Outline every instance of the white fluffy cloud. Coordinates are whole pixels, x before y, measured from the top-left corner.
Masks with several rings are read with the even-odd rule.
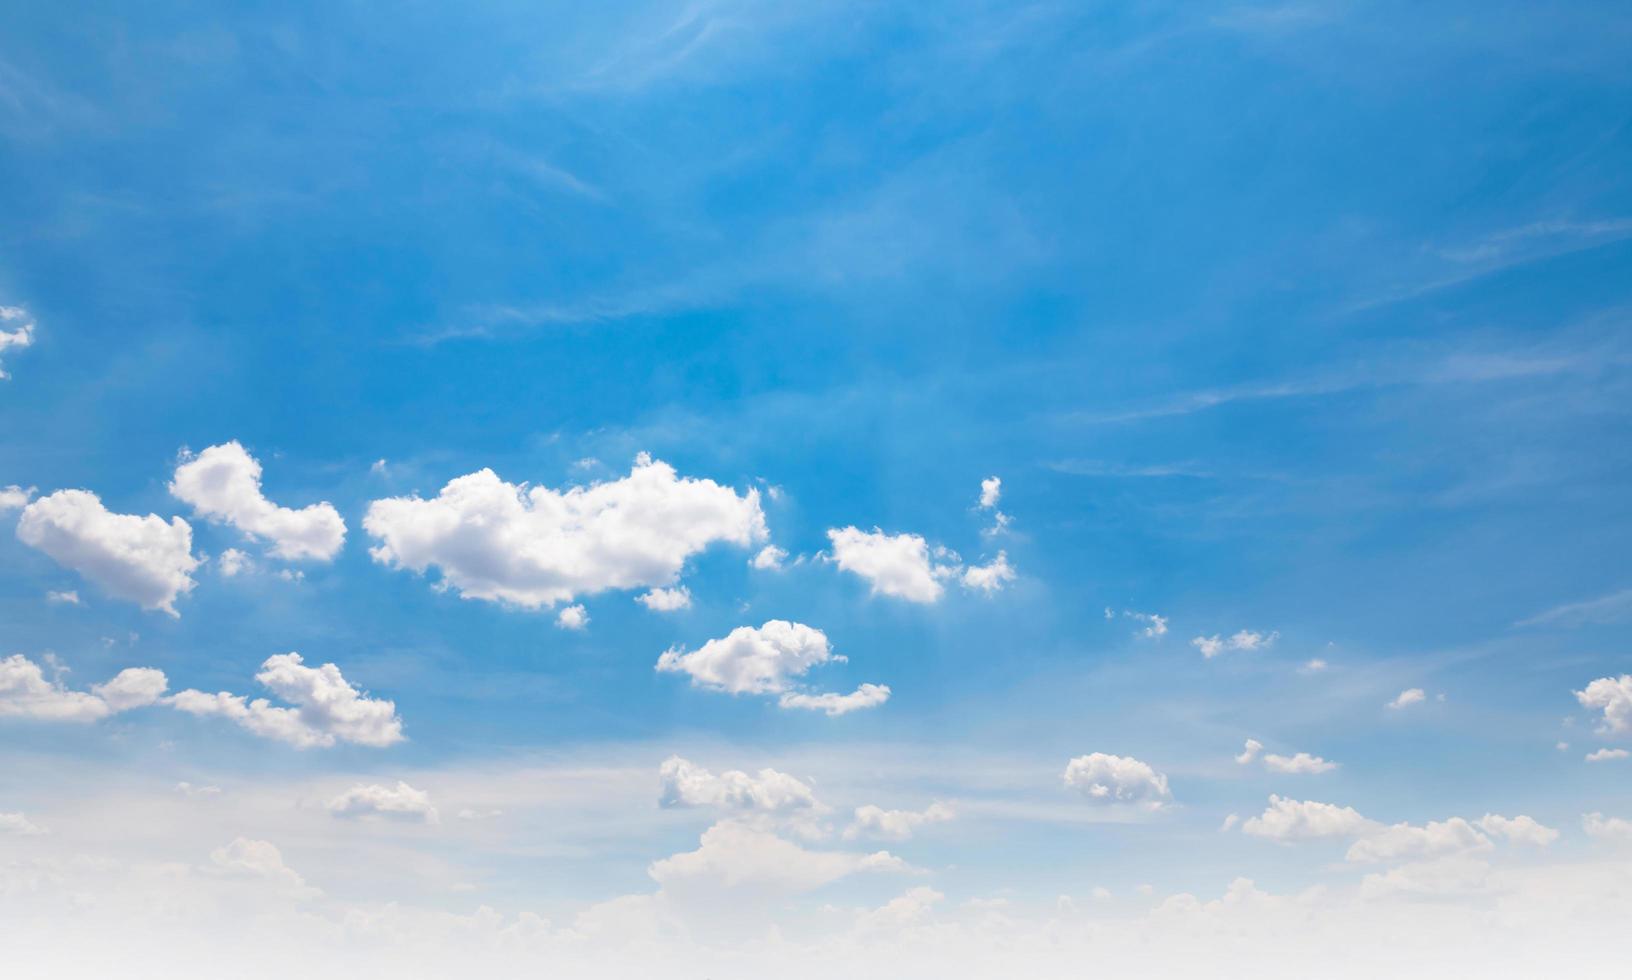
[[[557,616],[556,621],[558,627],[569,630],[584,630],[589,623],[590,618],[585,607],[579,603],[561,608]]]
[[[846,841],[862,837],[872,837],[897,841],[909,839],[917,829],[928,824],[948,821],[954,818],[955,812],[951,807],[937,801],[922,811],[900,810],[886,810],[874,805],[865,805],[855,809],[853,822],[842,832]]]
[[[932,563],[930,547],[922,536],[908,533],[889,535],[876,528],[871,532],[865,532],[853,526],[828,530],[833,560],[841,569],[862,577],[870,583],[872,592],[921,603],[934,603],[944,592],[941,579],[957,574],[957,566]]]
[[[245,696],[224,692],[209,694],[196,690],[183,690],[167,700],[174,708],[197,716],[224,716],[257,735],[283,741],[300,748],[329,747],[340,741],[382,748],[402,740],[402,724],[393,702],[366,697],[345,680],[337,666],[331,663],[315,668],[305,666],[298,652],[268,657],[255,679],[296,708],[274,706],[264,697],[249,701]]]
[[[1425,692],[1420,688],[1412,688],[1403,691],[1394,699],[1386,705],[1389,709],[1399,710],[1414,704],[1423,703],[1426,699]]]
[[[1064,785],[1079,791],[1089,800],[1097,804],[1135,804],[1154,809],[1162,807],[1171,797],[1166,776],[1157,772],[1149,765],[1136,759],[1097,752],[1071,759],[1063,774]]]
[[[677,755],[664,760],[660,768],[661,788],[659,802],[665,808],[692,807],[712,807],[727,810],[773,813],[821,809],[812,789],[794,777],[770,768],[761,769],[754,776],[739,770],[728,770],[717,775]]]
[[[28,819],[25,814],[18,812],[0,812],[0,834],[16,834],[26,836],[32,836],[44,834],[44,830]]]
[[[21,349],[30,346],[33,342],[35,323],[25,309],[19,307],[0,306],[0,357],[9,349]],[[0,361],[0,380],[9,378],[2,361]]]
[[[1582,707],[1603,711],[1603,720],[1599,727],[1600,731],[1607,734],[1632,734],[1632,675],[1622,675],[1617,678],[1605,677],[1594,680],[1582,690],[1574,693]]]
[[[339,817],[382,817],[391,819],[434,824],[439,823],[439,814],[426,791],[415,789],[405,782],[399,780],[394,787],[380,784],[359,784],[330,800],[327,805],[329,812]]]
[[[798,692],[783,693],[778,701],[780,708],[791,709],[821,711],[831,717],[839,716],[853,711],[880,706],[888,701],[892,690],[888,685],[861,683],[854,692],[847,694],[828,692],[813,694]]]
[[[1008,563],[1005,552],[999,551],[997,557],[984,566],[970,566],[963,571],[961,582],[967,588],[980,591],[989,595],[1001,590],[1005,585],[1016,578],[1016,574],[1012,566]]]
[[[990,509],[996,506],[1001,498],[1001,479],[995,475],[981,481],[981,490],[979,500],[981,508]]]
[[[1599,762],[1619,760],[1632,757],[1632,753],[1625,749],[1609,748],[1602,748],[1587,754],[1584,758],[1586,762]]]
[[[832,653],[826,636],[821,630],[789,621],[771,620],[759,627],[738,627],[725,637],[709,641],[696,651],[686,652],[677,648],[663,652],[656,665],[657,671],[689,674],[694,686],[734,694],[779,694],[782,708],[822,710],[833,716],[883,703],[889,698],[889,687],[865,683],[850,695],[810,693],[794,690],[794,681],[818,665],[845,661],[845,657]]]
[[[33,488],[23,488],[14,484],[0,488],[0,513],[25,507],[33,497],[34,492]]]
[[[196,515],[233,526],[251,538],[270,542],[272,555],[287,560],[332,560],[342,547],[347,529],[337,510],[326,501],[296,509],[276,505],[266,498],[261,488],[262,466],[237,440],[225,444],[213,446],[192,457],[184,457],[168,487],[172,495],[192,506]]]
[[[1357,836],[1379,826],[1351,808],[1313,801],[1297,801],[1273,795],[1269,798],[1269,805],[1262,815],[1246,819],[1242,825],[1243,832],[1258,837],[1276,840],[1291,840]]]
[[[1247,651],[1265,648],[1273,644],[1278,637],[1278,632],[1263,633],[1244,629],[1226,638],[1216,634],[1210,637],[1198,636],[1192,639],[1191,644],[1197,648],[1207,660],[1227,651]]]
[[[1256,759],[1263,746],[1258,740],[1249,738],[1245,741],[1243,751],[1234,757],[1237,764],[1247,765]]]
[[[1583,830],[1594,839],[1618,842],[1632,842],[1632,820],[1615,817],[1607,817],[1598,811],[1582,815]]]
[[[672,588],[659,588],[653,589],[637,597],[637,601],[650,610],[660,612],[669,612],[681,610],[691,606],[691,594],[685,586]]]
[[[1558,839],[1559,833],[1524,815],[1512,818],[1489,813],[1475,822],[1456,816],[1443,821],[1431,821],[1421,826],[1403,823],[1369,831],[1349,848],[1345,858],[1352,862],[1389,862],[1404,859],[1419,860],[1486,851],[1493,849],[1493,838],[1545,847]]]
[[[174,601],[195,586],[191,574],[200,562],[191,554],[192,532],[187,522],[176,516],[167,523],[157,515],[139,516],[108,512],[96,494],[82,490],[62,490],[27,504],[15,530],[20,541],[41,551],[61,565],[74,570],[112,596],[134,602],[149,610],[162,610],[175,617]]]
[[[693,889],[747,888],[790,893],[806,892],[859,872],[898,872],[910,870],[902,860],[886,851],[867,853],[809,850],[762,829],[735,819],[719,822],[703,833],[698,849],[656,861],[649,867],[649,875],[666,890],[682,894]]]
[[[372,502],[363,527],[381,543],[370,551],[376,561],[422,573],[434,565],[441,574],[440,586],[457,590],[462,596],[538,608],[607,590],[672,586],[688,558],[718,541],[745,547],[768,536],[756,489],[741,494],[707,479],[678,478],[672,466],[641,454],[627,478],[564,491],[506,483],[488,468],[450,481],[435,498],[397,497]]]
[[[1289,757],[1271,753],[1263,757],[1263,765],[1271,771],[1284,774],[1315,774],[1328,772],[1338,768],[1338,764],[1304,752],[1299,752]]]
[[[788,555],[787,551],[774,545],[766,545],[748,562],[753,568],[761,570],[780,570]]]
[[[69,690],[57,681],[47,680],[41,667],[21,654],[0,659],[0,717],[13,717],[47,721],[92,722],[113,714],[152,704],[159,700],[167,686],[166,675],[154,668],[127,668],[106,683],[93,686],[90,692]]]

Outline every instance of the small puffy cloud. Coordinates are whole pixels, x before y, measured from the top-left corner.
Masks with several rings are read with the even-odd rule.
[[[997,557],[984,566],[971,566],[962,571],[961,582],[966,588],[977,590],[989,595],[1001,590],[1005,585],[1016,578],[1016,574],[1012,566],[1008,563],[1005,552],[999,551]]]
[[[265,697],[251,700],[225,692],[209,694],[196,690],[184,690],[166,700],[175,708],[196,716],[223,716],[256,735],[285,742],[298,748],[329,747],[340,741],[381,748],[402,741],[402,724],[391,701],[368,698],[345,680],[337,666],[331,663],[315,668],[305,666],[298,652],[268,657],[256,678],[262,685],[296,707],[273,706]]]
[[[756,553],[749,563],[751,567],[760,570],[780,570],[788,556],[788,551],[774,545],[767,545]]]
[[[1412,705],[1424,702],[1426,698],[1425,692],[1420,688],[1412,688],[1403,691],[1394,699],[1386,705],[1389,709],[1399,710]]]
[[[981,481],[981,490],[979,500],[981,509],[991,509],[999,503],[1001,496],[1001,479],[995,475]]]
[[[0,834],[13,834],[25,836],[32,836],[41,835],[46,832],[27,818],[25,814],[18,812],[0,812]]]
[[[570,630],[582,630],[586,628],[590,620],[589,614],[583,605],[577,604],[563,607],[556,617],[556,623],[559,628]]]
[[[28,505],[35,492],[33,488],[26,489],[14,484],[0,488],[0,513],[22,508]]]
[[[1293,800],[1272,795],[1264,814],[1246,819],[1242,825],[1243,832],[1253,836],[1274,840],[1294,840],[1357,836],[1367,832],[1378,826],[1351,808],[1322,802]]]
[[[951,807],[936,801],[922,811],[902,810],[886,810],[874,805],[865,805],[855,809],[853,822],[843,831],[844,840],[852,840],[861,837],[869,837],[899,841],[909,839],[917,829],[928,824],[948,821],[954,818],[955,812]]]
[[[0,659],[0,716],[38,720],[88,723],[131,709],[155,703],[166,689],[167,681],[163,672],[152,668],[127,668],[106,683],[93,686],[89,693],[65,688],[60,682],[46,679],[42,667],[20,654]]]
[[[1081,792],[1084,797],[1096,804],[1134,804],[1157,810],[1171,799],[1167,777],[1138,759],[1096,752],[1071,759],[1063,774],[1064,784]]]
[[[671,612],[689,608],[692,600],[689,590],[683,586],[672,588],[655,588],[637,597],[637,601],[650,610],[658,612]]]
[[[81,600],[76,590],[56,591],[47,591],[46,597],[47,601],[54,604],[73,605],[82,605]]]
[[[795,811],[821,809],[812,789],[794,777],[770,768],[761,769],[753,775],[737,770],[728,770],[717,775],[678,756],[671,756],[662,763],[659,771],[661,784],[659,805],[665,808],[710,807],[727,810],[777,814]]]
[[[422,573],[434,565],[442,576],[438,587],[456,590],[465,598],[504,602],[534,609],[605,591],[672,586],[688,558],[718,541],[745,547],[768,537],[757,489],[742,494],[707,479],[679,478],[672,466],[641,454],[627,478],[564,491],[506,483],[488,468],[450,481],[436,498],[396,497],[372,502],[363,527],[381,543],[370,551],[377,562]]]
[[[1606,734],[1632,734],[1632,675],[1623,675],[1617,678],[1605,677],[1593,681],[1582,690],[1575,693],[1577,700],[1585,708],[1602,710],[1603,720],[1599,727],[1599,731]]]
[[[833,716],[884,703],[891,692],[887,686],[865,683],[849,695],[796,691],[793,682],[814,667],[833,662],[843,662],[846,658],[833,653],[822,630],[782,620],[770,620],[760,627],[739,627],[723,638],[710,640],[693,653],[676,648],[662,653],[655,667],[659,672],[688,673],[694,686],[734,694],[779,694],[781,708],[819,710]]]
[[[933,603],[940,599],[944,591],[940,579],[957,574],[956,565],[933,564],[931,551],[923,536],[907,533],[889,535],[876,528],[869,533],[852,526],[828,530],[833,562],[842,570],[858,575],[869,582],[873,594],[890,596],[921,603]]]
[[[1283,774],[1316,774],[1328,772],[1338,768],[1338,764],[1304,752],[1299,752],[1289,757],[1271,753],[1263,756],[1263,765],[1270,771]]]
[[[901,872],[911,870],[904,861],[884,850],[871,853],[808,850],[773,833],[741,821],[727,820],[716,824],[703,833],[698,849],[655,861],[649,868],[649,874],[664,890],[682,894],[688,891],[742,888],[785,893],[807,892],[860,872]]]
[[[780,708],[821,711],[830,717],[836,717],[853,711],[880,706],[888,701],[892,690],[888,685],[862,683],[851,693],[842,695],[832,692],[813,694],[798,692],[783,693],[778,701]]]
[[[1615,748],[1602,748],[1588,754],[1583,758],[1588,762],[1599,762],[1625,759],[1632,755],[1628,750]]]
[[[1618,842],[1632,842],[1632,820],[1615,817],[1607,817],[1598,811],[1583,815],[1582,822],[1584,831],[1590,836],[1598,840]]]
[[[47,554],[60,565],[72,569],[113,597],[138,603],[143,609],[162,610],[176,617],[175,600],[195,586],[191,574],[200,562],[191,553],[191,527],[178,516],[167,522],[156,515],[139,516],[110,513],[96,494],[82,490],[62,490],[26,505],[15,531],[20,541]]]
[[[254,563],[252,558],[240,549],[228,548],[221,553],[217,560],[217,567],[220,575],[230,578],[246,572],[254,570]]]
[[[397,820],[435,824],[439,822],[439,815],[427,792],[413,788],[405,782],[399,780],[394,787],[380,784],[356,785],[329,801],[326,808],[336,817],[361,818],[379,817]]]
[[[1235,761],[1239,764],[1245,765],[1250,763],[1255,760],[1262,748],[1262,743],[1255,739],[1250,738],[1245,741],[1243,751],[1239,754],[1235,756]]]
[[[9,306],[0,306],[0,359],[8,350],[25,348],[33,344],[35,322],[24,308]],[[3,360],[0,360],[0,381],[9,378],[4,366]]]
[[[195,457],[185,457],[176,470],[168,491],[193,507],[195,514],[215,522],[229,524],[253,539],[270,542],[272,555],[287,560],[332,560],[342,547],[347,529],[337,510],[326,501],[296,509],[279,506],[268,500],[261,489],[262,465],[236,441],[206,448]]]
[[[1263,633],[1244,629],[1226,638],[1216,634],[1210,637],[1198,636],[1192,639],[1191,644],[1197,648],[1207,660],[1227,651],[1248,651],[1266,648],[1274,643],[1279,636],[1278,632]]]

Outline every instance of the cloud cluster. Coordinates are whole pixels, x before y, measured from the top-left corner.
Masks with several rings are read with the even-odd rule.
[[[966,588],[990,595],[1000,590],[1016,578],[1016,573],[1003,551],[985,565],[963,566],[957,554],[944,548],[931,548],[924,537],[912,533],[888,534],[877,528],[870,532],[848,526],[828,530],[830,560],[840,568],[866,580],[873,595],[883,595],[926,604],[937,602],[944,594],[943,580],[956,579]]]
[[[768,537],[757,489],[740,494],[709,479],[679,478],[672,466],[642,455],[625,478],[564,491],[507,483],[488,468],[450,481],[435,498],[397,497],[373,501],[363,524],[368,533],[381,543],[370,551],[377,562],[422,573],[434,566],[440,572],[440,585],[468,598],[503,602],[534,609],[605,591],[672,586],[688,558],[718,541],[745,547]]]
[[[405,782],[399,780],[394,787],[380,784],[358,784],[327,802],[327,810],[336,817],[365,818],[373,817],[431,824],[439,823],[439,815],[427,792],[413,788]]]
[[[1247,651],[1265,648],[1273,644],[1279,636],[1278,632],[1263,633],[1244,629],[1226,638],[1216,634],[1210,637],[1198,636],[1192,639],[1191,644],[1199,650],[1205,659],[1210,659],[1226,651]]]
[[[689,590],[683,586],[672,588],[661,588],[653,589],[637,597],[636,601],[652,611],[659,612],[671,612],[689,608],[692,600]]]
[[[66,568],[72,569],[116,598],[138,603],[144,609],[161,610],[177,617],[174,601],[196,585],[191,575],[200,562],[191,554],[192,528],[178,516],[167,522],[153,513],[143,517],[109,512],[96,494],[83,490],[61,490],[26,505],[15,530],[20,541],[41,551]]]
[[[205,449],[196,456],[185,457],[175,471],[169,490],[173,496],[191,505],[196,515],[234,527],[252,539],[270,542],[272,556],[288,560],[332,560],[342,547],[347,529],[337,510],[326,501],[296,509],[279,506],[268,500],[261,489],[262,466],[237,440]]]
[[[1102,805],[1129,804],[1158,810],[1171,800],[1167,777],[1140,760],[1097,752],[1071,759],[1063,774],[1064,785],[1079,790],[1090,802]]]
[[[888,699],[889,689],[882,685],[864,684],[850,695],[814,694],[794,690],[794,682],[816,666],[845,661],[845,657],[832,653],[828,639],[821,630],[785,620],[771,620],[758,627],[740,626],[725,637],[711,640],[691,653],[675,647],[663,652],[656,664],[657,671],[689,674],[693,686],[732,694],[781,695],[781,707],[822,710],[832,715],[881,704]]]
[[[1317,774],[1332,771],[1338,768],[1338,764],[1304,752],[1299,752],[1289,756],[1272,753],[1262,755],[1262,761],[1265,768],[1273,772],[1284,774]],[[1263,746],[1257,739],[1247,739],[1242,752],[1235,756],[1235,762],[1244,765],[1249,764],[1257,759]]]
[[[105,683],[93,686],[89,692],[70,690],[58,681],[47,679],[41,667],[21,654],[0,659],[0,716],[33,720],[89,723],[122,712],[158,702],[168,686],[164,672],[151,668],[127,668]]]
[[[380,748],[402,741],[402,724],[391,701],[368,698],[345,680],[337,666],[331,663],[315,668],[305,666],[298,652],[269,656],[256,678],[262,685],[296,707],[273,706],[265,697],[252,700],[225,692],[210,694],[190,689],[179,692],[166,700],[175,708],[196,716],[223,716],[258,736],[283,741],[298,748],[329,747],[341,741]]]

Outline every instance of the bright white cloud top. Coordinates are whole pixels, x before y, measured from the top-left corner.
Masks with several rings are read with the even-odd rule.
[[[361,784],[354,786],[330,800],[326,806],[329,812],[337,817],[354,818],[382,818],[401,821],[434,824],[439,823],[439,815],[427,791],[416,789],[401,780],[393,786],[378,784]]]
[[[364,522],[365,530],[381,543],[370,551],[376,562],[421,573],[435,567],[441,576],[437,586],[456,591],[462,596],[536,609],[607,591],[673,586],[688,559],[718,542],[747,548],[769,536],[756,488],[740,493],[707,479],[681,478],[669,464],[641,455],[627,477],[564,491],[507,483],[488,468],[450,481],[435,498],[397,497],[373,501]]]
[[[1632,675],[1623,674],[1618,677],[1604,677],[1593,681],[1582,690],[1575,693],[1575,697],[1584,708],[1601,710],[1602,720],[1599,729],[1602,733],[1613,735],[1632,734]]]
[[[265,697],[249,700],[244,696],[222,692],[211,694],[191,689],[178,692],[167,701],[180,711],[203,717],[222,716],[256,735],[288,743],[298,748],[331,747],[339,741],[374,747],[384,747],[403,741],[402,724],[391,701],[369,698],[344,679],[338,667],[330,662],[316,668],[306,666],[298,652],[269,656],[256,678],[264,687],[296,707],[273,706]]]
[[[31,488],[24,488],[14,484],[0,487],[0,513],[23,508],[28,504],[33,497],[35,491]]]
[[[175,516],[168,522],[154,514],[143,516],[119,514],[107,510],[96,493],[69,488],[30,502],[23,510],[16,531],[18,539],[84,577],[112,597],[137,603],[143,608],[179,616],[174,602],[196,586],[192,574],[200,562],[191,554],[192,530],[187,521]]]
[[[873,595],[884,595],[920,603],[935,603],[945,592],[941,580],[957,574],[957,566],[931,562],[931,548],[922,536],[908,533],[890,535],[877,528],[870,532],[848,526],[828,530],[832,559],[840,569],[853,573],[869,582]]]
[[[724,637],[710,640],[694,652],[676,648],[663,652],[656,665],[657,671],[689,674],[693,686],[735,695],[781,695],[781,707],[822,710],[832,715],[881,704],[889,698],[888,687],[866,683],[849,695],[815,694],[794,690],[795,683],[812,669],[826,664],[846,662],[846,658],[832,652],[826,633],[803,624],[781,620],[771,620],[758,627],[740,626]]]
[[[637,601],[650,610],[657,612],[673,612],[691,607],[692,598],[688,588],[682,587],[653,589],[637,597]]]
[[[337,510],[326,501],[296,509],[280,506],[267,499],[262,489],[262,465],[236,440],[210,447],[195,456],[184,456],[169,486],[170,494],[192,506],[195,515],[234,527],[252,539],[270,543],[270,553],[279,559],[331,561],[342,549],[347,528]]]
[[[1088,801],[1100,805],[1127,804],[1158,810],[1172,800],[1167,777],[1146,763],[1134,758],[1096,752],[1071,759],[1063,773],[1064,785],[1080,792]]]
[[[25,309],[13,306],[0,306],[0,381],[10,377],[6,370],[5,361],[8,351],[19,350],[30,346],[34,339],[35,322]]]
[[[659,804],[663,807],[710,807],[726,810],[773,813],[821,809],[812,788],[794,777],[770,768],[764,768],[753,774],[738,770],[729,770],[716,774],[679,756],[672,756],[661,763]]]
[[[123,712],[157,703],[167,688],[167,679],[162,671],[151,668],[126,668],[107,682],[93,686],[89,692],[68,689],[59,681],[48,679],[40,665],[19,653],[0,659],[0,718],[16,718],[32,720],[89,723]]]

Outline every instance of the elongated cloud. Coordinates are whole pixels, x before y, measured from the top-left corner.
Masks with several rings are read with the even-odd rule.
[[[768,537],[757,489],[740,494],[709,479],[678,478],[674,467],[641,454],[627,478],[564,491],[506,483],[488,468],[450,481],[435,498],[399,497],[374,501],[364,521],[365,530],[381,543],[370,552],[379,563],[423,573],[434,566],[440,572],[440,587],[454,590],[466,598],[505,602],[533,610],[604,591],[673,586],[688,559],[717,541],[746,547]]]
[[[727,820],[716,824],[703,833],[697,849],[654,862],[649,869],[650,876],[666,890],[684,894],[696,891],[741,888],[789,893],[806,892],[859,872],[898,872],[910,870],[906,862],[886,851],[867,853],[809,850],[743,821]]]
[[[1064,785],[1078,790],[1089,801],[1099,805],[1132,804],[1158,810],[1171,799],[1167,777],[1140,760],[1097,752],[1071,759],[1063,774]]]
[[[784,693],[778,700],[780,708],[821,711],[831,718],[855,711],[882,705],[888,701],[892,689],[887,685],[864,683],[848,695],[829,692],[810,694],[799,692]]]
[[[192,528],[178,516],[167,522],[156,515],[138,516],[113,513],[106,509],[97,495],[87,490],[61,490],[26,505],[15,530],[20,541],[47,554],[60,565],[75,571],[113,597],[137,603],[146,610],[161,610],[178,617],[174,602],[196,585],[191,575],[200,562],[191,554]]]
[[[376,747],[388,746],[402,740],[402,724],[391,701],[368,698],[345,680],[337,666],[331,663],[315,668],[305,666],[298,652],[268,657],[256,678],[262,685],[296,707],[273,706],[265,697],[250,701],[244,696],[222,692],[214,694],[188,689],[166,699],[174,708],[196,716],[223,716],[258,736],[283,741],[298,748],[329,747],[340,741]]]
[[[167,680],[163,672],[152,668],[127,668],[105,683],[93,686],[89,692],[69,690],[59,682],[47,679],[41,667],[21,654],[0,659],[0,716],[33,720],[90,723],[121,712],[156,703],[166,690]]]
[[[397,820],[435,824],[439,822],[439,815],[427,792],[414,788],[405,782],[399,780],[395,786],[376,784],[359,784],[330,800],[327,805],[329,812],[337,817],[368,818],[376,817]]]
[[[844,662],[846,658],[833,653],[824,632],[806,625],[782,620],[771,620],[759,627],[738,627],[725,637],[708,641],[696,651],[687,652],[675,647],[663,653],[656,664],[656,671],[689,674],[693,686],[733,694],[779,694],[781,708],[821,710],[832,716],[882,704],[889,698],[889,687],[865,683],[851,694],[813,693],[793,689],[797,680],[819,665]]]
[[[1243,822],[1242,831],[1250,835],[1275,840],[1294,840],[1357,836],[1379,827],[1352,808],[1314,801],[1299,801],[1271,795],[1267,809],[1260,816],[1252,817]]]
[[[729,770],[716,774],[679,756],[670,756],[660,767],[660,806],[667,808],[710,807],[726,810],[766,813],[783,813],[802,810],[822,809],[810,787],[794,777],[770,768],[764,768],[753,774],[738,770]]]
[[[1244,629],[1226,638],[1219,635],[1194,637],[1191,642],[1207,660],[1227,651],[1249,651],[1265,648],[1273,644],[1279,637],[1278,632],[1263,633]]]
[[[196,515],[212,521],[229,524],[253,539],[269,542],[273,556],[290,560],[312,559],[330,562],[342,548],[347,528],[337,510],[326,501],[296,509],[279,506],[268,500],[261,489],[262,465],[236,440],[225,444],[209,447],[194,457],[186,458],[177,468],[169,488],[172,495],[192,506]]]
[[[948,821],[954,818],[955,812],[950,806],[936,801],[922,811],[900,810],[887,810],[874,805],[865,805],[855,809],[853,822],[843,832],[844,839],[849,840],[866,837],[900,841],[909,839],[920,828],[926,825]]]

